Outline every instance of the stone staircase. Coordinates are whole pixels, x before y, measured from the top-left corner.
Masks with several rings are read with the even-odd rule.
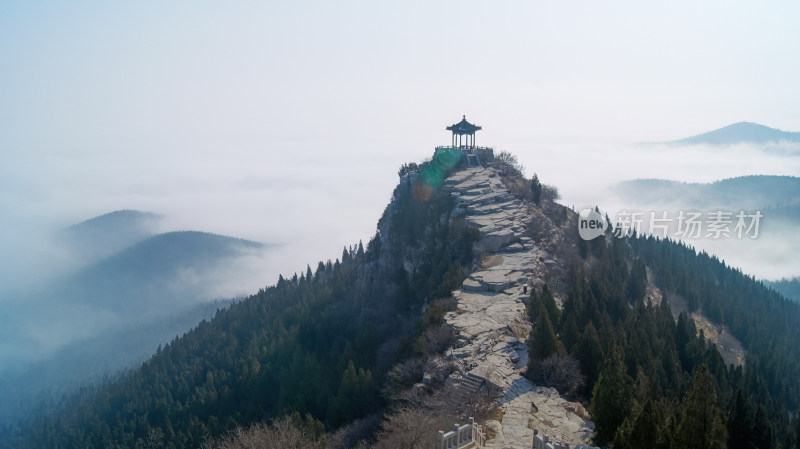
[[[458,309],[447,314],[445,320],[457,332],[457,345],[447,354],[459,370],[450,377],[454,410],[464,410],[466,401],[482,399],[489,387],[499,390],[498,406],[502,415],[499,420],[487,420],[485,425],[493,439],[486,441],[485,446],[500,449],[531,449],[534,443],[534,427],[541,429],[555,441],[564,442],[572,447],[590,442],[594,423],[588,422],[575,413],[580,404],[573,404],[560,397],[555,390],[537,387],[522,376],[527,360],[527,348],[525,338],[530,330],[524,302],[528,295],[529,282],[538,281],[567,262],[559,261],[554,269],[547,262],[558,259],[545,248],[537,246],[527,234],[527,222],[532,215],[527,205],[512,196],[504,186],[496,171],[489,167],[471,166],[468,149],[462,149],[471,167],[456,172],[444,182],[453,197],[457,199],[456,212],[465,216],[466,221],[480,228],[481,238],[473,248],[484,257],[459,289],[453,292]]]
[[[467,373],[466,375],[458,379],[454,379],[454,388],[450,399],[457,402],[462,403],[472,400],[477,395],[484,391],[485,391],[486,379],[472,373]]]
[[[462,150],[464,155],[467,167],[476,167],[481,165],[480,160],[477,154],[473,148],[466,148]]]

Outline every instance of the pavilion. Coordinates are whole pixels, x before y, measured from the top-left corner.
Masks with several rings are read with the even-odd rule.
[[[475,148],[475,132],[482,129],[481,127],[468,122],[464,115],[461,121],[448,127],[445,129],[452,132],[452,147],[471,148]]]

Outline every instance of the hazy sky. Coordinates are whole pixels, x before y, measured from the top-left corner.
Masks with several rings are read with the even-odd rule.
[[[568,203],[596,200],[580,194],[594,183],[648,176],[698,181],[751,173],[800,174],[797,159],[789,163],[743,149],[746,158],[679,156],[619,146],[629,142],[671,140],[745,120],[787,130],[800,130],[799,2],[675,1],[671,2],[471,1],[443,2],[335,2],[203,1],[135,2],[0,0],[0,249],[15,260],[3,267],[0,281],[11,279],[40,262],[46,231],[121,208],[139,209],[167,215],[168,229],[196,229],[286,245],[281,258],[265,270],[264,283],[273,282],[279,270],[286,273],[340,254],[342,245],[369,238],[396,182],[399,164],[429,157],[434,146],[450,142],[445,128],[465,115],[485,129],[477,135],[477,143],[515,151],[530,172],[561,188]],[[638,165],[611,169],[625,153]]]

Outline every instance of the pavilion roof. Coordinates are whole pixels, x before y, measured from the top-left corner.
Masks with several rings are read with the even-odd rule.
[[[473,134],[477,131],[482,129],[481,127],[471,123],[467,121],[464,115],[461,121],[453,125],[447,127],[446,130],[451,131],[455,134],[463,135],[466,134]]]

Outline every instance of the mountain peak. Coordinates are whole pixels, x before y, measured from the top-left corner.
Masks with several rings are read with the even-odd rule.
[[[95,217],[86,220],[63,229],[59,234],[60,239],[76,256],[82,263],[87,264],[102,259],[136,243],[155,235],[162,217],[158,214],[133,210],[118,210]]]
[[[669,143],[684,145],[704,144],[711,145],[730,145],[744,143],[755,143],[762,144],[770,142],[778,142],[782,141],[795,142],[800,142],[800,132],[789,132],[756,123],[743,121],[726,126],[709,132],[670,142]]]

